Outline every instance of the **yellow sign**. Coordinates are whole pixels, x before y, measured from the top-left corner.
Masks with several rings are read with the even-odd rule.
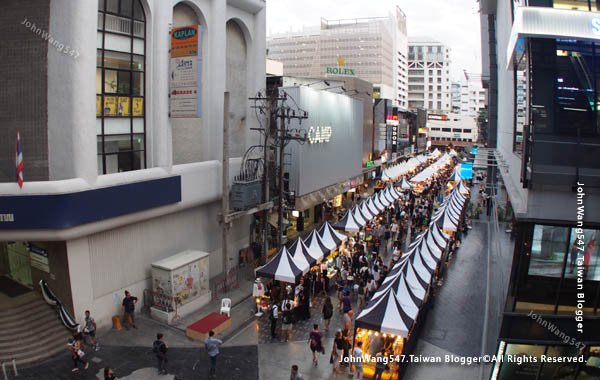
[[[103,114],[106,116],[117,116],[117,97],[115,96],[105,96],[104,99],[104,103]]]
[[[338,194],[340,195],[335,196],[332,201],[333,207],[341,207],[342,203],[342,194]]]
[[[117,114],[120,116],[129,116],[130,114],[130,98],[128,97],[118,97],[118,105]]]
[[[132,115],[135,116],[143,116],[144,113],[143,108],[144,99],[139,97],[134,97],[132,103]]]
[[[96,99],[97,115],[95,116],[102,116],[102,97],[101,95],[97,95]]]

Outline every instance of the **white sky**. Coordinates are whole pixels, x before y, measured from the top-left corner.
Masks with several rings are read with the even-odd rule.
[[[398,4],[407,16],[408,36],[427,36],[440,41],[451,48],[451,71],[453,80],[463,79],[463,69],[470,73],[481,73],[481,50],[479,8],[478,0],[267,0],[267,35],[281,32],[301,30],[303,25],[308,26],[319,26],[321,17],[328,19],[336,19],[385,16]]]

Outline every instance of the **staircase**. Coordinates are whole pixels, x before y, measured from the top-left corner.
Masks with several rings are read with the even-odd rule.
[[[35,296],[19,305],[0,309],[0,363],[4,362],[8,363],[15,359],[18,368],[33,366],[61,352],[67,352],[67,341],[72,335],[62,324],[56,309],[44,302],[40,295]]]

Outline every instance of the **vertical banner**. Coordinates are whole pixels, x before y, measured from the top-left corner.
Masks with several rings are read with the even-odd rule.
[[[178,27],[171,29],[171,49],[170,70],[171,74],[170,83],[170,117],[175,118],[194,118],[201,117],[201,84],[202,56],[201,51],[202,31],[200,25],[192,25],[190,26]]]

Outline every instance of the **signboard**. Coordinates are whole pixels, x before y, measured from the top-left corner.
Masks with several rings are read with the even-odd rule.
[[[460,177],[464,179],[472,179],[473,175],[472,170],[473,172],[473,163],[471,162],[465,162],[460,165]]]
[[[48,254],[46,250],[42,248],[29,243],[27,245],[29,252],[30,266],[50,274]]]
[[[326,67],[326,72],[325,70],[326,75],[330,75],[351,76],[356,76],[355,69],[344,67],[345,66],[345,62],[344,58],[340,56],[337,60],[338,61],[338,65],[337,67],[333,66],[329,67]]]
[[[322,126],[324,127],[319,126],[315,127],[311,126],[308,131],[307,136],[309,144],[325,143],[329,143],[332,135],[332,130],[331,126]]]
[[[396,107],[394,107],[392,111],[392,115],[391,120],[386,121],[391,129],[391,152],[395,154],[398,150],[399,127],[398,115],[398,111]]]
[[[447,115],[443,114],[428,114],[427,117],[428,120],[440,120],[444,121],[448,120],[448,119]]]
[[[202,63],[201,44],[202,30],[200,25],[192,25],[181,27],[173,28],[171,32],[170,89],[170,117],[175,118],[195,118],[201,116],[201,75]]]

